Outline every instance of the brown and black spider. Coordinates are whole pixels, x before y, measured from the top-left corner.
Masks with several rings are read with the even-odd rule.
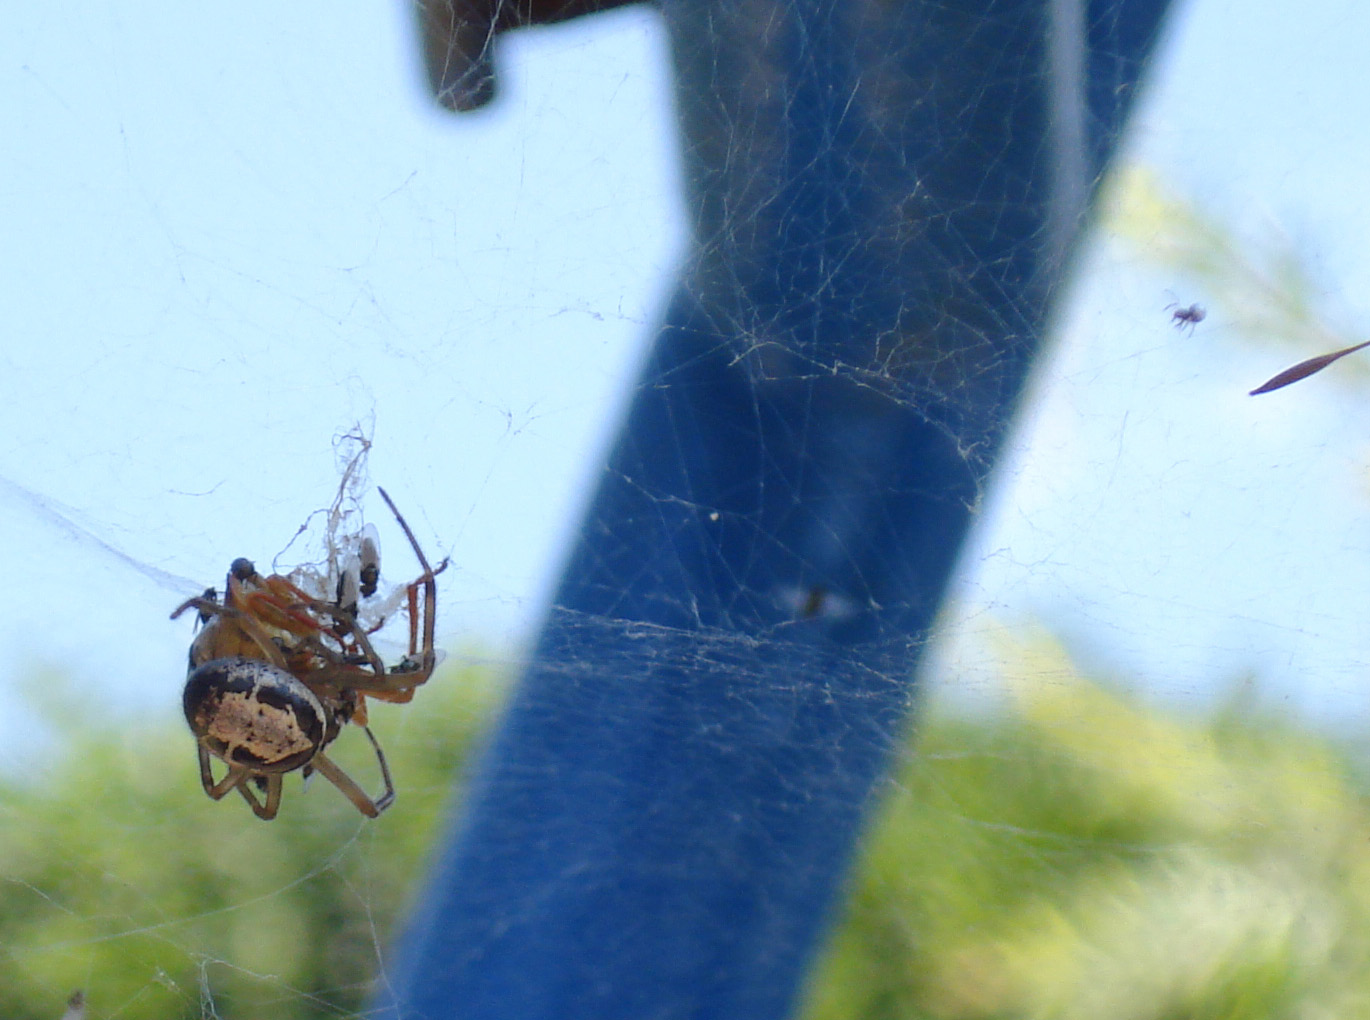
[[[191,644],[182,708],[196,740],[203,789],[214,800],[237,788],[260,819],[272,820],[279,809],[283,774],[299,769],[324,775],[365,815],[375,818],[393,802],[396,793],[383,752],[368,728],[365,697],[405,704],[430,677],[438,661],[434,645],[437,577],[448,561],[431,568],[409,526],[384,490],[378,490],[405,534],[424,572],[405,588],[409,619],[408,651],[398,664],[387,668],[369,639],[385,620],[368,630],[358,621],[356,594],[375,593],[380,560],[372,533],[362,534],[352,568],[359,576],[338,579],[336,602],[320,600],[281,575],[261,576],[250,561],[240,557],[230,566],[222,602],[213,589],[178,606],[172,620],[194,607],[204,625]],[[362,725],[376,753],[386,788],[374,801],[323,752],[348,721]],[[211,769],[211,756],[227,763],[228,773],[216,782]],[[252,790],[266,794],[264,804]]]

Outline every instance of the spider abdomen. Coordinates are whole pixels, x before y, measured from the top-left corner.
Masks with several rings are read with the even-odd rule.
[[[227,763],[241,765],[260,773],[286,773],[307,764],[332,736],[329,711],[305,684],[287,672],[263,660],[231,656],[207,661],[188,674],[183,696],[183,707],[190,729],[211,753]]]

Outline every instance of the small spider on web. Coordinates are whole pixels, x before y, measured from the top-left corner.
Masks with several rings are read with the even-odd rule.
[[[395,790],[383,752],[367,724],[366,698],[406,704],[431,676],[440,656],[434,646],[437,578],[449,561],[432,568],[407,522],[383,488],[377,490],[404,533],[422,571],[415,580],[381,596],[379,544],[372,526],[350,531],[345,523],[359,511],[342,509],[345,502],[354,504],[369,441],[354,435],[363,445],[349,461],[333,507],[328,513],[326,565],[262,576],[248,559],[239,557],[230,565],[222,597],[213,588],[178,605],[171,619],[196,608],[201,626],[191,645],[182,707],[196,740],[203,789],[216,801],[236,788],[259,818],[271,820],[278,812],[285,773],[322,774],[366,816],[375,818],[394,801]],[[375,752],[385,787],[380,797],[372,799],[324,753],[348,721],[362,726]],[[388,667],[371,642],[401,604],[406,604],[409,626],[407,650],[399,662]],[[211,762],[216,758],[228,765],[223,779],[215,779]]]
[[[1187,327],[1191,335],[1197,325],[1206,318],[1207,312],[1201,305],[1195,303],[1182,308],[1177,301],[1166,306],[1166,310],[1174,310],[1170,322],[1179,330],[1183,330]]]

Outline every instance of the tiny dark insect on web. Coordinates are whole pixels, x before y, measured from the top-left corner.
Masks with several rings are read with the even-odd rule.
[[[1201,305],[1195,303],[1185,307],[1179,306],[1178,302],[1172,302],[1165,310],[1174,309],[1171,320],[1176,329],[1184,330],[1187,326],[1191,334],[1196,326],[1206,318],[1207,312]]]

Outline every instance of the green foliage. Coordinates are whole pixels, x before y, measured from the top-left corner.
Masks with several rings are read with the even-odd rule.
[[[885,803],[854,881],[846,916],[813,980],[805,1020],[914,1020],[920,1018],[1139,1020],[1342,1017],[1365,1014],[1370,995],[1370,822],[1349,761],[1328,743],[1283,721],[1230,707],[1206,719],[1184,719],[1142,706],[1079,675],[1056,647],[1045,645],[1013,655],[1015,712],[997,719],[932,719],[920,728],[915,753]]]
[[[919,725],[907,765],[889,787],[850,890],[844,920],[812,979],[806,1020],[919,1020],[923,1018],[1145,1020],[1342,1017],[1363,1014],[1370,995],[1370,823],[1350,759],[1329,743],[1282,721],[1233,705],[1201,719],[1164,714],[1078,675],[1057,647],[1044,643],[1003,655],[1013,700],[1011,711],[971,716],[935,711]],[[118,726],[65,716],[61,762],[40,785],[9,780],[0,787],[0,1018],[55,1020],[73,989],[85,990],[92,1020],[190,1017],[289,1018],[352,1016],[364,1005],[448,804],[449,791],[496,699],[491,675],[472,669],[437,676],[409,706],[376,706],[372,716],[395,773],[401,799],[380,821],[367,822],[327,783],[290,781],[279,819],[260,823],[238,798],[211,803],[199,789],[190,738],[178,721]],[[378,783],[365,739],[351,731],[337,745],[340,763],[370,790]]]
[[[84,989],[91,1018],[280,1017],[349,1016],[363,1005],[387,945],[447,807],[452,780],[488,715],[494,692],[488,671],[441,671],[408,707],[373,706],[372,718],[400,791],[395,808],[369,823],[325,781],[315,777],[307,791],[291,776],[278,819],[261,823],[237,796],[213,803],[201,792],[191,738],[179,719],[116,728],[74,715],[68,697],[57,767],[37,786],[11,780],[0,786],[0,1017],[56,1019],[73,989]],[[350,730],[335,744],[337,761],[367,789],[380,786],[374,759],[360,730]]]

